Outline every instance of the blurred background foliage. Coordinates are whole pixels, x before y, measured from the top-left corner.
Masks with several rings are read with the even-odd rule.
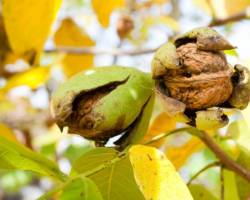
[[[67,135],[65,130],[62,134],[54,122],[49,109],[50,96],[60,84],[76,73],[88,68],[115,64],[135,67],[149,73],[153,54],[160,45],[179,34],[196,27],[211,25],[222,34],[226,36],[231,43],[237,46],[236,50],[226,52],[230,64],[240,63],[246,66],[250,66],[250,20],[250,0],[111,0],[107,1],[97,0],[48,0],[33,2],[29,0],[1,0],[0,23],[0,135],[14,142],[21,143],[31,149],[41,153],[58,163],[61,170],[65,173],[69,173],[72,162],[93,147],[92,143],[76,135]],[[162,150],[178,169],[186,182],[203,167],[216,160],[214,155],[197,138],[193,138],[184,133],[172,136],[154,143],[154,146]],[[237,112],[231,113],[229,126],[219,130],[210,130],[209,134],[214,136],[223,149],[236,160],[250,167],[250,130],[250,106],[241,113]],[[0,170],[0,199],[34,199],[52,187],[53,183],[50,179],[40,177],[29,171],[16,171]],[[190,189],[197,199],[219,199],[220,185],[219,168],[215,167],[207,170],[196,179]],[[232,172],[224,171],[225,200],[250,200],[250,185],[237,177]],[[163,113],[161,106],[157,99],[150,127],[143,141],[147,141],[157,135],[181,126],[181,124]],[[201,194],[206,197],[201,198]]]

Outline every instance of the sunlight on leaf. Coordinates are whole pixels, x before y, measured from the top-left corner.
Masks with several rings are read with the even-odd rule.
[[[90,47],[95,45],[95,42],[88,36],[86,32],[82,29],[70,18],[67,18],[62,21],[61,25],[55,34],[54,39],[56,46],[61,46],[80,47]],[[77,55],[67,54],[69,55],[65,55],[62,61],[63,69],[66,75],[69,77],[79,72],[87,69],[92,67],[94,63],[94,56],[92,55]]]
[[[20,4],[20,0],[3,0],[3,14],[6,30],[11,47],[14,52],[21,54],[31,50],[34,50],[38,52],[42,50],[45,42],[50,32],[51,26],[56,16],[56,14],[59,9],[62,0],[35,0],[35,4],[33,0],[23,0]]]
[[[108,27],[109,23],[110,16],[113,10],[119,8],[124,7],[125,5],[125,0],[109,0],[108,3],[104,3],[103,0],[92,0],[92,5],[94,10],[101,25],[105,27]]]
[[[136,181],[144,195],[146,200],[167,200],[165,199],[178,200],[183,199],[187,200],[191,200],[193,199],[188,189],[178,173],[176,171],[174,167],[170,161],[160,151],[155,148],[141,145],[135,145],[130,148],[129,153],[129,157],[132,164]]]
[[[45,83],[49,78],[50,74],[50,67],[35,67],[28,70],[15,75],[8,79],[7,83],[6,84],[2,90],[3,91],[7,92],[11,89],[15,87],[21,86],[25,85],[31,88],[31,89],[35,89],[39,87]]]

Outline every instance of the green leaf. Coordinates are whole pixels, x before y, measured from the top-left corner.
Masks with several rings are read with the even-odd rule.
[[[96,183],[99,189],[102,194],[104,200],[120,200],[129,199],[144,200],[143,196],[139,190],[135,182],[133,173],[131,165],[127,157],[123,158],[119,158],[119,152],[113,149],[109,148],[98,148],[91,150],[86,153],[74,162],[72,169],[72,174],[77,174],[75,173],[83,174],[87,176]]]
[[[250,196],[250,183],[246,181],[246,180],[241,177],[237,175],[236,176],[236,181],[238,189],[238,193],[241,200],[245,200],[249,198]],[[244,166],[250,170],[250,151],[242,147],[240,155],[237,161],[240,164]]]
[[[56,164],[42,155],[31,150],[19,144],[15,143],[12,142],[0,136],[0,169],[10,169],[27,170],[35,172],[41,175],[48,176],[55,179],[61,180],[65,180],[66,176],[59,170]]]
[[[240,154],[238,157],[237,162],[250,170],[250,146],[249,148],[250,140],[250,130],[245,120],[241,119],[231,123],[227,130],[227,135],[232,136],[230,137],[234,138],[238,145],[240,150]],[[240,199],[244,200],[250,197],[250,183],[245,180],[241,177],[237,175],[236,176],[236,183],[238,191],[238,196],[239,194]]]
[[[235,50],[237,49],[233,49],[229,50],[225,50],[224,53],[227,55],[232,56],[239,57],[239,55],[237,51]]]
[[[234,173],[230,171],[225,169],[224,171],[223,169],[224,183],[224,195],[226,196],[224,196],[226,200],[240,200],[238,194],[237,186],[236,184],[235,175]]]
[[[227,131],[230,135],[234,136],[235,139],[238,144],[239,145],[249,150],[250,152],[250,145],[249,147],[250,141],[250,130],[248,126],[246,121],[242,119],[236,121],[231,124],[230,125]]]
[[[220,200],[215,196],[214,196],[212,192],[211,192],[202,185],[194,184],[189,186],[189,189],[194,199],[195,200]]]
[[[66,187],[62,189],[63,191],[59,199],[62,200],[101,200],[103,199],[100,192],[95,184],[91,179],[84,177],[80,178],[78,178],[71,181]]]

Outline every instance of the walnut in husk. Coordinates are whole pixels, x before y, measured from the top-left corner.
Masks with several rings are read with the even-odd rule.
[[[179,37],[172,43],[168,43],[159,48],[154,57],[152,64],[152,69],[153,77],[156,81],[158,92],[164,99],[166,110],[171,115],[175,115],[181,112],[185,112],[187,115],[191,113],[190,118],[197,111],[208,109],[212,107],[235,107],[241,109],[247,106],[250,99],[250,93],[249,80],[247,74],[249,75],[249,71],[245,67],[233,69],[227,61],[223,50],[227,50],[235,48],[230,43],[215,31],[209,28],[197,28]],[[217,110],[214,116],[221,117],[219,120],[229,121]],[[172,108],[176,106],[179,108]],[[245,81],[239,81],[243,79]]]
[[[54,115],[59,128],[68,127],[68,132],[78,134],[88,139],[94,140],[99,143],[105,143],[109,138],[123,133],[127,136],[141,119],[142,114],[147,106],[149,101],[153,95],[153,81],[149,74],[140,71],[133,68],[128,68],[116,66],[109,67],[100,67],[77,74],[60,86],[53,96],[52,99],[52,106]],[[145,123],[145,127],[147,127],[147,123]]]

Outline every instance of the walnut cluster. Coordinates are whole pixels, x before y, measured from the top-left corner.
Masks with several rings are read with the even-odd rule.
[[[182,67],[178,69],[168,69],[163,79],[170,96],[186,104],[186,109],[197,110],[202,109],[223,104],[231,96],[233,89],[231,78],[233,74],[233,70],[228,64],[225,56],[222,51],[206,51],[198,49],[197,44],[191,42],[179,46],[176,50],[177,54],[181,61]]]

